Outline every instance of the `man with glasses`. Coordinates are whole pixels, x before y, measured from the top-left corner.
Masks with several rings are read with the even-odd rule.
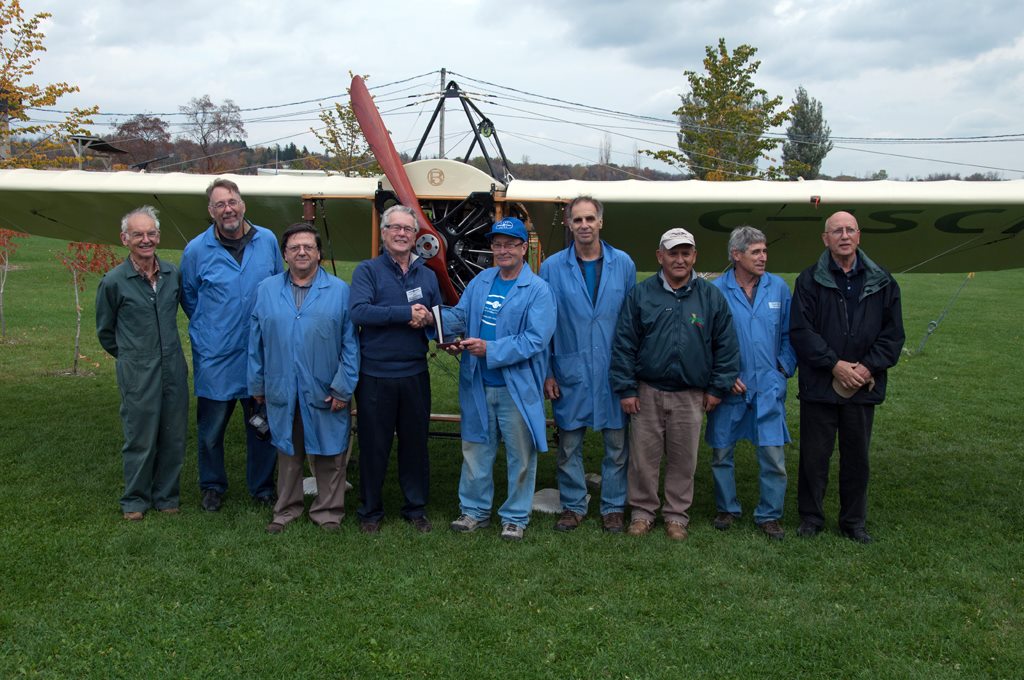
[[[557,475],[562,512],[554,527],[558,531],[572,531],[578,527],[587,513],[587,491],[583,458],[584,436],[588,427],[602,433],[604,448],[601,469],[600,513],[604,531],[620,534],[624,529],[628,451],[624,414],[608,380],[612,339],[617,318],[625,296],[636,284],[636,268],[629,255],[604,242],[600,236],[603,223],[603,205],[591,196],[579,196],[565,207],[566,220],[573,236],[571,246],[545,259],[540,272],[556,297],[558,316],[552,347],[550,374],[545,383],[545,396],[551,400],[555,420],[559,428]]]
[[[508,497],[498,511],[502,524],[501,539],[521,541],[532,509],[538,451],[547,451],[543,386],[547,371],[547,358],[556,320],[555,300],[548,285],[525,264],[529,238],[524,223],[513,217],[496,222],[488,234],[495,266],[478,274],[468,285],[457,306],[443,310],[443,327],[446,333],[463,336],[456,351],[461,352],[459,392],[463,462],[459,486],[460,516],[450,525],[453,531],[470,532],[489,526],[494,492],[493,469],[500,439],[506,447]]]
[[[202,508],[210,512],[220,511],[228,486],[225,464],[224,436],[237,401],[241,400],[246,421],[255,408],[249,395],[246,378],[246,359],[250,319],[258,285],[263,279],[283,271],[280,250],[273,232],[245,220],[245,205],[235,182],[218,178],[207,189],[209,215],[214,223],[187,245],[181,259],[182,289],[181,305],[188,317],[193,356],[194,388],[197,399],[198,466]],[[246,474],[249,493],[258,504],[270,507],[274,502],[274,474],[276,455],[274,446],[246,423],[247,453]]]
[[[442,302],[435,274],[414,251],[419,228],[415,210],[396,204],[384,211],[381,221],[381,236],[384,252],[376,258],[361,262],[354,270],[350,302],[352,321],[359,329],[361,359],[356,401],[359,417],[358,423],[360,506],[357,512],[363,533],[378,533],[384,516],[383,487],[394,437],[398,437],[397,458],[399,483],[404,499],[400,515],[419,532],[427,533],[433,528],[425,512],[429,497],[430,468],[427,442],[431,404],[430,380],[426,357],[428,349],[426,330],[434,321],[429,309]]]
[[[125,488],[120,503],[125,521],[140,521],[151,507],[168,514],[179,513],[180,471],[184,457],[188,415],[187,369],[180,342],[177,324],[180,277],[176,266],[155,256],[161,233],[156,210],[148,205],[126,214],[121,223],[121,241],[129,250],[128,258],[104,276],[97,289],[96,308],[97,336],[102,347],[117,360],[117,380],[121,395],[120,411],[125,440],[122,452]]]
[[[349,407],[359,372],[358,342],[348,311],[349,286],[320,268],[320,235],[310,224],[298,223],[290,226],[282,236],[281,245],[288,268],[284,273],[264,280],[258,288],[248,343],[248,386],[255,401],[266,403],[271,439],[278,452],[278,497],[272,521],[266,526],[267,533],[278,534],[304,512],[303,474],[306,460],[317,482],[317,494],[308,511],[311,521],[326,531],[337,531],[343,518],[350,417]]]
[[[905,338],[903,329],[899,286],[890,273],[869,259],[859,247],[860,231],[856,218],[848,212],[837,212],[827,219],[822,237],[825,249],[817,262],[798,276],[793,296],[790,338],[798,359],[800,412],[800,458],[798,482],[799,536],[811,537],[821,532],[824,525],[823,500],[828,480],[830,461],[838,432],[839,460],[839,533],[861,544],[873,541],[866,530],[868,457],[875,405],[884,401],[888,368],[897,364]]]

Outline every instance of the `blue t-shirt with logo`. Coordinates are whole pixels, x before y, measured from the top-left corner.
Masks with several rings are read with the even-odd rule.
[[[503,305],[508,293],[516,282],[516,280],[503,280],[500,275],[495,278],[483,308],[480,337],[487,342],[496,340],[496,325],[498,312]],[[482,375],[484,384],[490,386],[504,386],[506,383],[500,369],[491,369],[486,367],[486,361],[483,361]]]

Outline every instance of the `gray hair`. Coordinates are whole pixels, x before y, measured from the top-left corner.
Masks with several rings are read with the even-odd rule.
[[[395,204],[385,210],[382,214],[380,228],[383,230],[388,223],[389,216],[395,212],[404,213],[411,216],[417,229],[417,233],[421,228],[416,211],[413,208],[405,206],[401,204]]]
[[[598,219],[603,219],[603,204],[597,199],[589,195],[581,195],[576,197],[567,203],[564,209],[564,213],[567,224],[571,219],[572,210],[578,203],[589,202],[594,206]]]
[[[153,220],[156,230],[160,232],[160,223],[158,217],[158,211],[153,207],[148,205],[144,205],[131,211],[124,216],[121,221],[121,233],[127,233],[129,221],[134,217],[140,215],[146,216]]]
[[[228,179],[222,178],[218,178],[211,183],[206,189],[206,193],[208,200],[212,200],[212,194],[215,189],[222,188],[227,190],[232,193],[238,195],[241,199],[241,194],[238,185],[234,182]]]
[[[740,226],[732,231],[729,238],[727,254],[729,261],[733,262],[732,253],[736,251],[743,253],[752,245],[758,243],[766,243],[767,239],[764,233],[758,229],[751,226]]]

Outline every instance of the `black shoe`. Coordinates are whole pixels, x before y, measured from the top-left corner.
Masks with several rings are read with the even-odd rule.
[[[265,494],[267,495],[262,495],[253,497],[253,502],[259,506],[270,508],[272,509],[276,503],[276,499],[274,495],[270,494]]]
[[[432,525],[428,518],[424,515],[416,517],[408,518],[404,518],[406,522],[413,526],[419,533],[430,533],[432,530]]]
[[[864,528],[841,528],[840,533],[845,537],[856,542],[863,544],[869,544],[874,541]]]
[[[822,527],[807,521],[801,521],[801,522],[797,530],[797,535],[804,538],[810,538],[816,536],[822,531]]]
[[[201,507],[208,512],[217,512],[220,510],[223,503],[223,495],[215,490],[213,489],[206,489],[202,491]]]
[[[380,522],[372,521],[360,521],[360,532],[366,534],[380,534]]]

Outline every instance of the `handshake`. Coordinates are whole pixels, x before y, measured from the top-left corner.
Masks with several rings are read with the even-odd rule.
[[[434,323],[434,319],[430,310],[422,304],[416,303],[411,307],[412,317],[409,323],[410,326],[417,329],[427,327]]]

